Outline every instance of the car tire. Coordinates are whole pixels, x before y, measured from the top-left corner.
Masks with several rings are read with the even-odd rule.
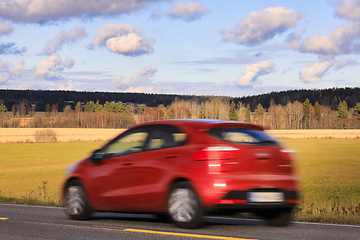
[[[65,208],[68,215],[70,219],[77,220],[84,220],[88,219],[91,213],[91,209],[90,207],[87,199],[85,190],[80,181],[76,180],[74,180],[69,183],[66,188],[65,193]]]
[[[267,223],[269,226],[282,227],[288,226],[292,217],[292,210],[284,210],[282,211],[271,213],[266,214],[264,217],[267,222]]]
[[[187,229],[192,228],[196,228],[202,225],[202,221],[203,211],[203,207],[197,195],[189,183],[185,182],[179,182],[175,183],[171,189],[168,200],[168,205],[169,215],[171,219],[178,227]]]

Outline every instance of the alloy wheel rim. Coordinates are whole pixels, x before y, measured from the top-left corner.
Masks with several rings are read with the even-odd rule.
[[[68,189],[66,196],[67,201],[66,202],[66,206],[69,214],[74,215],[78,215],[82,213],[85,207],[84,194],[84,193],[81,187],[77,186],[70,186]]]
[[[177,222],[188,222],[192,220],[196,213],[197,209],[197,202],[195,194],[189,189],[183,188],[179,188],[172,191],[172,192],[169,199],[169,212],[172,218],[173,219]]]

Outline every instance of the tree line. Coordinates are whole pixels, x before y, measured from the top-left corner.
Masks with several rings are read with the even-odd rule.
[[[49,127],[72,128],[126,128],[138,123],[157,120],[172,119],[217,119],[249,122],[265,126],[268,129],[356,129],[360,128],[360,102],[356,103],[355,108],[350,108],[345,100],[340,101],[336,109],[334,110],[319,103],[311,104],[309,99],[306,99],[302,102],[296,100],[285,105],[277,104],[272,98],[267,109],[259,102],[253,111],[250,104],[230,102],[220,98],[214,98],[211,100],[203,102],[197,100],[184,100],[175,98],[173,102],[165,107],[162,103],[156,107],[151,107],[144,104],[124,104],[121,102],[112,102],[106,101],[103,105],[98,101],[89,101],[85,103],[78,102],[75,104],[69,104],[60,109],[57,104],[47,104],[43,113],[36,112],[32,107],[27,105],[23,102],[9,110],[6,107],[3,100],[0,100],[0,127],[29,127],[38,128]]]
[[[350,108],[354,108],[357,103],[360,102],[360,88],[330,88],[332,89],[293,90],[274,92],[252,96],[241,97],[237,98],[225,96],[204,96],[186,95],[164,94],[138,93],[110,92],[63,91],[45,90],[10,90],[0,89],[0,99],[4,99],[4,104],[10,111],[14,105],[24,103],[33,106],[35,111],[45,112],[47,104],[51,106],[56,104],[59,110],[70,104],[74,108],[77,102],[83,102],[85,103],[98,100],[100,104],[105,104],[105,102],[141,103],[147,106],[156,107],[160,105],[167,106],[172,104],[176,99],[187,101],[207,102],[213,99],[219,99],[226,102],[234,101],[236,105],[240,103],[248,104],[253,112],[259,103],[265,108],[269,109],[271,99],[277,104],[286,105],[295,101],[304,102],[307,98],[312,105],[317,102],[325,107],[337,111],[337,107],[341,101],[345,100]]]

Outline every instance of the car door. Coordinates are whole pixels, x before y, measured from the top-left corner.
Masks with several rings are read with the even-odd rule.
[[[88,176],[94,187],[96,198],[96,205],[99,206],[99,210],[115,210],[120,209],[127,204],[127,196],[130,194],[127,190],[131,184],[129,174],[129,166],[133,164],[136,159],[140,159],[145,157],[146,153],[143,152],[145,143],[149,135],[149,128],[140,128],[124,133],[112,141],[100,150],[103,155],[102,159],[94,163],[92,168],[88,172]]]
[[[132,210],[150,211],[154,210],[158,207],[163,206],[164,202],[164,194],[171,175],[182,152],[179,148],[185,143],[186,135],[173,126],[165,125],[153,125],[151,129],[150,135],[144,147],[143,156],[136,159],[133,164],[126,166],[126,170],[124,170],[124,180],[127,184],[127,192],[129,194],[126,201],[127,209]]]

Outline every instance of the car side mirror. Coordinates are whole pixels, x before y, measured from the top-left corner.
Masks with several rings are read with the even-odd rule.
[[[105,154],[102,149],[98,149],[94,151],[91,156],[91,162],[95,163],[103,159],[105,155]]]

